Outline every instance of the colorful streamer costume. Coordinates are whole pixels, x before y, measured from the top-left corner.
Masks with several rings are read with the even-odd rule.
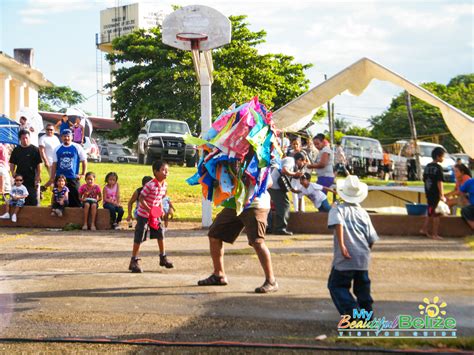
[[[186,180],[191,185],[201,184],[204,198],[213,201],[214,205],[235,208],[238,215],[251,204],[254,199],[265,192],[270,172],[271,162],[279,162],[281,155],[281,150],[278,144],[271,113],[255,98],[237,107],[233,106],[218,116],[203,139],[186,135],[185,143],[199,146],[204,152],[199,161],[196,174]]]

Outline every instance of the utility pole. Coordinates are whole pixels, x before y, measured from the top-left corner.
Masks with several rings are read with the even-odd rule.
[[[331,107],[331,103],[329,100],[327,103],[327,112],[328,122],[329,132],[331,143],[332,147],[333,145],[333,129],[332,120]],[[325,73],[324,76],[325,81],[327,80],[327,76]]]
[[[412,111],[410,94],[406,91],[406,102],[408,117],[409,125],[411,133],[411,137],[414,143],[415,154],[416,170],[416,174],[417,180],[422,180],[422,175],[420,159],[420,155],[419,148],[417,142],[417,135],[416,128]]]

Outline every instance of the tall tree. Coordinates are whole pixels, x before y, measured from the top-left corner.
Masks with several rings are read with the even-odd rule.
[[[114,90],[114,100],[111,108],[116,112],[115,119],[122,126],[114,135],[129,137],[129,143],[135,141],[140,127],[150,118],[173,118],[187,121],[193,131],[198,132],[200,127],[200,89],[194,71],[190,52],[182,51],[164,45],[161,40],[161,28],[155,28],[148,32],[138,31],[126,36],[115,39],[113,44],[115,52],[108,56],[109,61],[120,64],[129,63],[115,71],[115,79],[111,84]],[[275,110],[307,90],[309,82],[303,72],[312,65],[295,63],[293,57],[281,54],[259,54],[256,47],[265,41],[266,31],[252,32],[245,21],[246,16],[231,16],[232,30],[232,40],[230,44],[213,51],[214,70],[214,82],[212,88],[212,113],[216,115],[233,103],[241,103],[250,99],[256,95],[269,108]]]
[[[410,131],[405,100],[405,93],[399,93],[392,101],[388,110],[380,115],[372,118],[371,123],[373,127],[372,132],[372,136],[382,141],[382,144],[392,143],[399,139],[406,139],[410,137]],[[412,96],[412,109],[418,135],[420,138],[434,136],[439,138],[439,142],[451,152],[455,152],[460,150],[460,145],[450,133],[444,120],[438,108],[434,107]],[[474,74],[460,75],[454,78],[446,85],[433,82],[422,84],[421,86],[455,107],[472,116],[474,113]]]
[[[85,97],[79,92],[74,90],[67,86],[55,86],[51,87],[44,87],[39,90],[38,103],[38,110],[43,111],[58,112],[64,109],[81,103],[85,101]]]

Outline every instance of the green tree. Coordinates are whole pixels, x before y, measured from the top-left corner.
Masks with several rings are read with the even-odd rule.
[[[160,28],[155,28],[148,32],[138,31],[126,36],[115,39],[113,44],[115,52],[108,56],[109,61],[118,64],[127,64],[115,71],[115,79],[110,85],[114,90],[114,100],[111,108],[116,112],[115,119],[122,126],[114,135],[130,137],[128,143],[135,142],[139,130],[148,118],[173,118],[187,121],[193,131],[198,132],[200,128],[200,88],[195,75],[190,52],[177,50],[162,44]],[[255,46],[265,42],[266,31],[252,32],[245,21],[246,16],[231,16],[232,30],[232,40],[230,44],[213,51],[214,73],[214,80],[212,88],[212,103],[213,115],[216,116],[234,102],[240,104],[258,95],[260,101],[270,109],[275,110],[306,91],[309,83],[303,72],[312,65],[295,63],[293,57],[281,54],[259,54]]]
[[[43,87],[39,90],[38,101],[38,109],[41,111],[58,112],[67,108],[81,103],[85,101],[85,97],[79,92],[74,90],[67,86],[55,86],[51,87]]]
[[[347,135],[357,136],[364,137],[372,137],[372,133],[370,129],[363,127],[355,126],[351,126],[347,129],[346,129],[344,133]]]
[[[392,143],[399,139],[406,139],[410,137],[410,130],[407,117],[406,98],[406,93],[402,92],[393,99],[388,110],[380,115],[376,116],[371,119],[372,129],[372,136],[380,140],[384,144]],[[439,138],[439,143],[446,147],[450,152],[460,151],[460,146],[454,137],[450,134],[446,124],[438,108],[430,105],[412,96],[411,98],[412,108],[418,136],[423,139],[427,139],[432,136]],[[425,83],[420,85],[437,96],[466,113],[472,116],[474,113],[474,74],[460,75],[452,79],[447,86],[435,82]]]

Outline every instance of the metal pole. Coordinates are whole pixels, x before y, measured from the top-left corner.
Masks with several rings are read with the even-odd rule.
[[[333,136],[331,120],[332,115],[331,114],[331,103],[329,100],[327,103],[327,115],[328,119],[329,135],[331,137]],[[327,76],[325,73],[324,76],[325,81],[327,80]],[[332,142],[331,143],[332,145]]]
[[[211,89],[212,81],[205,58],[203,53],[200,53],[199,70],[200,83],[201,91],[201,135],[203,136],[207,133],[211,126],[212,107],[211,102]],[[212,224],[212,206],[211,201],[203,198],[202,203],[202,227],[207,228]]]
[[[422,180],[422,175],[419,148],[417,142],[417,133],[414,119],[412,111],[410,94],[406,91],[406,101],[408,117],[411,134],[412,139],[414,142],[415,155],[416,171],[417,180]]]

